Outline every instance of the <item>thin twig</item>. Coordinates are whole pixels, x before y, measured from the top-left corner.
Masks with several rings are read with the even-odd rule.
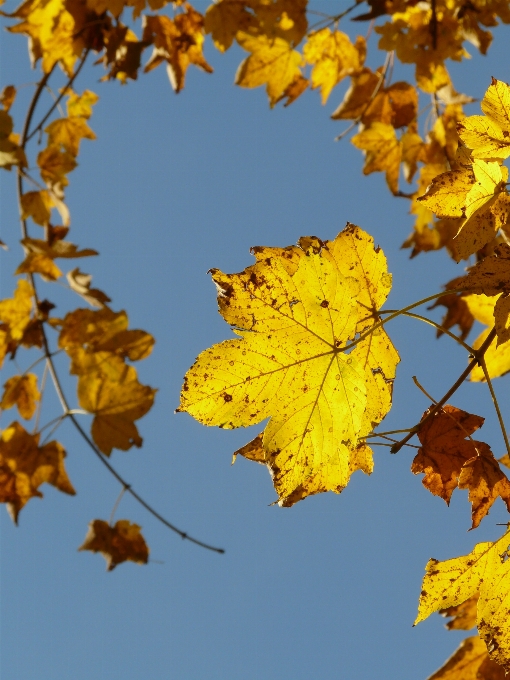
[[[510,445],[504,422],[497,398],[494,391],[492,383],[486,364],[484,355],[482,356],[479,363],[484,373],[491,395],[505,443],[507,454],[510,455]]]
[[[41,386],[39,402],[38,404],[35,421],[33,429],[33,434],[35,434],[38,430],[40,419],[42,407],[42,403],[46,384],[46,381],[48,373],[48,368],[46,363],[45,365],[41,381]]]
[[[113,520],[117,509],[123,496],[127,489],[127,487],[123,487],[120,492],[118,497],[117,498],[113,507],[112,510],[109,521],[110,528],[111,527],[113,526]]]
[[[39,130],[42,130],[44,124],[52,114],[68,91],[72,86],[75,80],[79,74],[87,58],[91,48],[87,48],[74,74],[70,78],[68,82],[61,91],[59,95],[44,117],[34,129],[30,133],[25,135],[23,141],[25,143],[29,141]],[[43,88],[46,84],[47,78],[44,83]],[[28,122],[29,123],[31,122],[31,116]],[[48,79],[52,71],[49,72]]]
[[[45,327],[41,320],[40,325],[43,343],[43,351],[46,358],[49,372],[55,387],[56,392],[64,412],[62,420],[68,417],[99,460],[128,492],[151,514],[163,524],[186,540],[206,549],[219,553],[225,553],[224,549],[215,547],[194,538],[178,528],[167,520],[142,498],[105,458],[81,426],[69,406],[64,393],[53,362]],[[29,136],[28,132],[35,109],[54,67],[49,72],[45,74],[38,85],[28,109],[27,115],[23,129],[20,146],[24,149],[26,144],[36,131],[41,128],[55,107],[55,104]],[[21,216],[21,198],[23,194],[23,174],[19,171],[17,184],[19,209]],[[62,92],[62,97],[74,81],[84,63],[89,50],[87,50],[76,72]],[[38,310],[39,302],[34,275],[30,272],[28,276],[33,289],[34,299]],[[27,224],[25,219],[21,218],[21,228],[24,239],[28,236]],[[60,420],[55,427],[60,426]]]
[[[428,318],[417,314],[408,312],[404,312],[403,315],[420,320],[431,325],[453,339],[471,354],[475,351],[473,348],[466,343],[453,333],[443,326]]]
[[[476,365],[480,363],[480,359],[483,357],[496,335],[496,331],[494,327],[488,335],[481,347],[473,353],[473,358],[469,363],[467,367],[443,397],[429,412],[420,422],[416,424],[404,438],[392,447],[391,453],[395,454],[414,436],[422,424],[434,415],[448,400],[459,388],[464,382]]]

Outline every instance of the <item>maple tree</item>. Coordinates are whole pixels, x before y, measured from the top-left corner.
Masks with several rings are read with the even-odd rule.
[[[293,247],[252,247],[255,263],[236,275],[210,270],[218,291],[219,311],[236,336],[202,352],[186,375],[179,408],[203,423],[229,429],[268,421],[263,432],[233,454],[267,466],[281,506],[289,507],[311,495],[329,491],[340,493],[356,470],[373,473],[372,445],[386,445],[396,454],[416,435],[420,445],[411,467],[429,491],[449,503],[455,489],[467,489],[474,530],[499,497],[510,512],[510,442],[492,381],[510,372],[510,206],[506,160],[510,155],[510,86],[494,77],[481,102],[482,115],[465,116],[464,107],[475,100],[455,90],[446,64],[467,58],[466,40],[485,55],[492,41],[491,26],[510,23],[509,0],[448,1],[364,0],[332,16],[314,12],[306,0],[217,0],[202,14],[184,0],[60,0],[26,0],[17,9],[2,12],[11,32],[27,36],[32,66],[42,72],[18,134],[10,112],[16,97],[15,85],[7,85],[0,95],[0,167],[16,174],[23,258],[16,270],[17,283],[11,297],[0,300],[0,365],[29,349],[41,352],[38,360],[4,382],[0,408],[16,408],[20,418],[33,423],[31,433],[16,419],[0,432],[0,496],[14,521],[45,482],[68,494],[76,493],[63,465],[67,453],[62,443],[50,439],[65,419],[71,422],[88,446],[122,487],[110,520],[93,519],[81,549],[103,553],[109,570],[126,560],[147,564],[150,553],[138,525],[113,518],[122,494],[127,493],[178,535],[212,551],[224,551],[191,536],[166,520],[116,471],[109,459],[113,451],[143,446],[137,422],[152,408],[157,390],[140,382],[134,363],[149,357],[155,339],[146,331],[130,328],[126,311],[114,312],[109,295],[92,286],[92,277],[76,266],[65,273],[69,295],[80,295],[79,307],[57,316],[54,303],[40,295],[40,282],[58,282],[65,274],[55,261],[98,256],[97,252],[66,240],[72,223],[65,193],[83,141],[97,139],[89,121],[99,96],[89,90],[75,91],[75,82],[88,58],[106,69],[102,79],[125,83],[165,63],[172,89],[182,91],[190,65],[213,73],[202,51],[208,36],[221,54],[236,44],[247,54],[237,69],[235,84],[245,88],[265,87],[270,106],[293,104],[307,89],[319,91],[323,105],[340,82],[351,79],[343,100],[330,118],[350,122],[337,139],[352,133],[351,143],[364,154],[363,173],[383,172],[391,194],[408,201],[415,226],[403,244],[412,254],[443,249],[463,270],[440,291],[395,311],[383,309],[392,284],[384,253],[364,230],[350,223],[332,241],[303,235]],[[477,544],[469,555],[427,564],[416,624],[437,611],[450,618],[448,629],[478,629],[431,678],[502,678],[510,668],[509,523],[500,540]],[[441,400],[434,400],[415,379],[432,404],[420,420],[406,429],[385,432],[377,429],[390,409],[399,355],[389,336],[391,320],[404,315],[430,324],[468,353],[468,365]],[[472,438],[485,419],[448,403],[466,380],[487,383],[508,453],[497,459],[486,443]],[[41,96],[58,67],[68,81],[36,124]],[[66,355],[77,386],[74,403],[64,392],[54,359],[57,351]],[[62,411],[41,426],[42,405],[50,378]],[[384,63],[374,70],[366,65],[369,36],[377,36]],[[447,308],[442,324],[412,310],[429,302]],[[414,64],[414,82],[392,81],[394,63]],[[369,21],[368,35],[353,37],[346,32],[350,14],[357,26]],[[471,345],[466,342],[475,319],[488,327]],[[37,153],[29,143],[37,136],[45,143]],[[79,417],[84,414],[92,416],[89,434]]]

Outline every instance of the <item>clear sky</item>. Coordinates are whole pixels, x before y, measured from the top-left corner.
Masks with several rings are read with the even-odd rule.
[[[168,519],[195,536],[227,549],[221,556],[179,540],[125,495],[116,515],[141,524],[152,553],[148,567],[126,563],[107,574],[102,556],[77,551],[93,518],[107,519],[120,489],[69,426],[58,432],[68,452],[67,469],[78,493],[72,498],[45,486],[43,499],[34,499],[21,511],[19,528],[1,511],[1,680],[139,680],[290,680],[329,679],[425,680],[454,650],[465,633],[446,632],[438,615],[412,629],[424,566],[430,557],[445,559],[469,552],[476,542],[497,538],[507,517],[499,500],[477,531],[469,533],[470,513],[466,492],[456,491],[450,508],[427,492],[409,469],[415,449],[404,449],[394,457],[383,447],[375,449],[375,470],[371,478],[358,471],[342,495],[322,494],[287,510],[270,505],[276,498],[267,470],[243,459],[230,466],[232,452],[260,431],[206,429],[185,414],[174,415],[184,374],[200,351],[232,335],[217,311],[214,286],[206,272],[213,266],[232,273],[251,264],[250,245],[291,245],[303,234],[332,239],[350,220],[370,232],[386,253],[395,285],[388,304],[394,309],[431,294],[461,270],[444,252],[421,255],[412,261],[400,245],[412,228],[407,201],[391,197],[381,175],[362,176],[362,154],[347,141],[332,141],[344,126],[328,119],[347,87],[339,85],[324,108],[317,92],[309,92],[289,108],[269,109],[264,90],[241,90],[232,84],[241,53],[234,48],[223,57],[209,45],[206,55],[216,72],[211,76],[190,68],[185,90],[176,97],[162,67],[123,87],[116,82],[98,83],[103,67],[85,68],[75,89],[93,89],[101,97],[90,123],[99,140],[84,143],[67,195],[72,217],[71,241],[100,251],[100,256],[78,263],[112,299],[113,310],[127,309],[132,327],[150,331],[158,340],[152,356],[137,366],[141,381],[159,388],[154,409],[139,422],[144,448],[112,454],[113,465]],[[436,342],[433,329],[406,318],[394,322],[388,330],[401,356],[388,428],[411,427],[429,404],[410,379],[415,374],[433,395],[440,397],[465,367],[466,356],[447,337]],[[477,55],[451,70],[458,89],[481,99],[493,76],[509,82],[508,28],[502,28],[486,58]],[[1,173],[1,237],[11,248],[0,256],[1,297],[12,296],[14,270],[21,258],[13,173]],[[26,84],[13,111],[17,131],[36,77],[29,69],[24,37],[1,35],[1,84]],[[455,397],[454,404],[487,418],[481,436],[499,457],[504,446],[485,385],[468,384]],[[58,314],[81,302],[54,284],[43,291],[59,303]],[[506,416],[510,409],[508,377],[494,381]],[[67,394],[74,395],[74,381],[65,379]],[[10,424],[12,413],[2,414],[1,427]],[[4,380],[15,370],[7,364]],[[476,103],[467,112],[479,113]]]

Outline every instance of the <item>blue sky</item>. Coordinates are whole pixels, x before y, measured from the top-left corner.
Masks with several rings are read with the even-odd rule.
[[[375,449],[375,470],[371,478],[357,472],[342,495],[324,494],[285,510],[271,504],[276,498],[266,469],[241,459],[231,467],[231,453],[258,432],[205,428],[185,414],[174,414],[184,373],[202,350],[232,334],[217,312],[214,286],[206,272],[211,266],[233,273],[251,264],[250,245],[291,245],[303,234],[332,239],[350,220],[370,232],[386,253],[395,285],[388,304],[394,309],[436,292],[442,284],[463,271],[442,252],[410,258],[400,246],[412,228],[407,202],[389,195],[381,175],[362,176],[362,154],[347,141],[332,141],[344,126],[328,120],[347,87],[341,84],[322,108],[318,92],[307,93],[289,108],[269,110],[264,90],[241,90],[232,84],[241,53],[234,48],[223,57],[208,45],[207,58],[216,70],[212,76],[190,69],[185,90],[176,97],[162,67],[123,87],[116,83],[98,83],[103,67],[84,69],[75,89],[93,89],[101,97],[90,123],[99,140],[84,143],[67,195],[72,217],[71,241],[100,251],[100,256],[79,263],[112,299],[113,310],[127,309],[132,328],[144,328],[158,339],[152,357],[138,365],[140,381],[159,388],[154,408],[139,424],[144,448],[112,454],[113,465],[168,519],[193,535],[227,549],[223,557],[179,540],[125,495],[116,516],[140,523],[152,551],[149,566],[126,564],[107,574],[102,556],[77,552],[92,518],[108,519],[120,488],[68,425],[57,433],[68,451],[67,468],[78,494],[72,498],[48,488],[22,510],[18,529],[1,512],[1,680],[173,679],[178,680],[282,680],[375,678],[393,680],[426,679],[453,651],[465,634],[445,631],[438,615],[412,629],[424,566],[431,556],[444,559],[468,552],[476,542],[497,538],[506,516],[499,501],[477,531],[468,533],[470,510],[465,492],[456,491],[450,508],[427,492],[410,470],[414,448],[392,457],[384,447]],[[436,342],[433,330],[408,318],[393,322],[388,330],[401,356],[388,428],[411,427],[429,404],[410,379],[415,374],[436,398],[442,395],[465,366],[465,355],[447,337]],[[491,76],[510,81],[504,27],[485,59],[477,55],[452,69],[456,88],[481,99]],[[11,250],[0,257],[1,296],[12,296],[12,273],[21,259],[13,173],[1,176],[1,234]],[[487,418],[480,437],[502,456],[503,445],[486,386],[467,384],[452,403]],[[38,77],[29,69],[24,38],[1,35],[1,84],[30,84]],[[54,284],[43,291],[59,303],[58,314],[81,302]],[[17,131],[33,87],[26,86],[13,110]],[[507,377],[495,382],[505,415],[509,412]],[[68,378],[64,386],[72,397],[75,383]],[[2,428],[12,420],[9,412],[2,415]]]

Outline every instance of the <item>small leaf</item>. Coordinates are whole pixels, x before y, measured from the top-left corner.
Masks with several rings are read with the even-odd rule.
[[[12,377],[6,381],[2,398],[0,404],[0,408],[7,409],[17,406],[20,414],[24,419],[30,420],[36,409],[37,402],[40,401],[41,395],[37,387],[37,376],[31,372],[27,374]]]
[[[107,570],[111,571],[119,564],[126,561],[130,561],[140,564],[147,564],[149,556],[149,550],[141,532],[141,527],[126,520],[118,520],[113,527],[103,520],[93,520],[90,524],[84,543],[79,549],[95,552],[100,552],[105,558],[107,565]]]

